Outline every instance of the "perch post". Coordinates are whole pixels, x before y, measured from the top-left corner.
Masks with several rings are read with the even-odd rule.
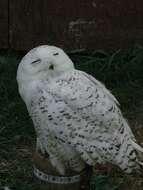
[[[48,158],[43,157],[39,152],[35,152],[33,156],[34,170],[35,182],[39,188],[39,190],[82,190],[80,189],[88,190],[89,186],[89,180],[91,172],[92,171],[84,170],[83,172],[79,173],[71,172],[72,171],[67,171],[66,176],[61,176],[52,166]]]

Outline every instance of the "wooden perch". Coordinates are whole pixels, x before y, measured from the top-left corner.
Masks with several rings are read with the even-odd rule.
[[[88,190],[89,186],[89,179],[91,175],[91,169],[87,168],[83,171],[81,173],[77,173],[69,170],[70,171],[67,171],[65,176],[61,176],[55,169],[51,164],[48,158],[43,157],[40,153],[36,152],[35,152],[33,156],[34,167],[35,183],[37,183],[38,189],[41,190],[79,190],[83,189]]]

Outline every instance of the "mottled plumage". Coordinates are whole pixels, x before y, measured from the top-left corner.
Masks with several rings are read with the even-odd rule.
[[[48,154],[51,162],[61,174],[65,173],[66,169],[70,169],[76,171],[82,171],[86,164],[93,166],[97,163],[103,164],[107,163],[111,163],[116,165],[129,174],[135,170],[141,169],[140,167],[137,150],[143,151],[141,147],[135,143],[135,138],[128,124],[124,118],[119,108],[119,104],[115,97],[106,89],[104,85],[91,76],[84,72],[74,69],[74,65],[67,55],[59,48],[52,46],[40,46],[30,51],[22,60],[19,66],[17,74],[17,78],[20,94],[27,106],[28,111],[33,121],[37,135],[37,150],[40,150],[44,154]]]

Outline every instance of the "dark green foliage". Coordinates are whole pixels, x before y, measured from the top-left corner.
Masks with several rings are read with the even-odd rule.
[[[26,186],[27,180],[23,180],[24,177],[28,179],[28,173],[31,175],[31,170],[29,165],[31,165],[30,159],[31,155],[29,156],[29,160],[26,158],[27,152],[23,152],[24,146],[31,144],[34,140],[33,138],[35,133],[33,129],[31,120],[30,120],[25,106],[20,97],[18,93],[16,79],[16,72],[17,68],[20,58],[17,54],[7,52],[3,53],[3,51],[0,55],[0,186],[3,185],[17,186],[17,189],[28,189],[28,186]],[[26,184],[24,188],[23,187],[22,183]],[[18,187],[21,182],[21,188]],[[19,146],[21,143],[23,147]],[[27,170],[30,171],[26,173]]]
[[[98,176],[93,176],[91,180],[90,186],[90,190],[119,190],[121,186],[121,185],[123,182],[123,178],[118,177],[117,179],[117,177],[115,178],[107,176],[100,175]]]
[[[0,113],[0,125],[1,129],[0,131],[1,137],[3,141],[1,139],[1,144],[5,143],[10,140],[11,141],[15,139],[13,138],[20,135],[23,136],[29,136],[29,133],[33,134],[32,127],[28,127],[33,124],[29,121],[29,117],[27,113],[26,108],[19,95],[18,92],[16,80],[16,72],[18,63],[20,59],[14,54],[10,54],[9,56],[8,52],[6,55],[0,56],[0,108],[1,106]]]

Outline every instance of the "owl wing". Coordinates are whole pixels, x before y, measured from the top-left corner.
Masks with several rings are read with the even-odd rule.
[[[117,105],[117,101],[114,97],[101,83],[94,79],[90,76],[82,72],[78,71],[74,71],[70,75],[56,81],[56,85],[51,88],[42,89],[36,99],[31,113],[32,118],[37,129],[37,133],[44,139],[48,139],[48,145],[45,143],[49,151],[49,147],[56,147],[55,149],[53,148],[53,152],[58,152],[58,146],[62,145],[66,145],[66,147],[72,147],[77,153],[87,164],[91,165],[95,165],[95,163],[103,163],[110,162],[118,165],[122,168],[128,169],[129,156],[136,159],[136,154],[129,140],[133,135],[128,125],[124,119]],[[126,157],[126,159],[122,158]]]
[[[96,87],[98,85],[99,88],[104,91],[104,93],[108,95],[108,99],[109,98],[114,101],[117,105],[120,105],[117,99],[111,94],[109,90],[107,90],[107,88],[103,85],[105,84],[103,84],[99,81],[95,79],[95,78],[88,74],[84,72],[82,72],[80,71],[83,76],[84,74],[84,76],[88,78],[86,79],[88,79],[95,84]]]

